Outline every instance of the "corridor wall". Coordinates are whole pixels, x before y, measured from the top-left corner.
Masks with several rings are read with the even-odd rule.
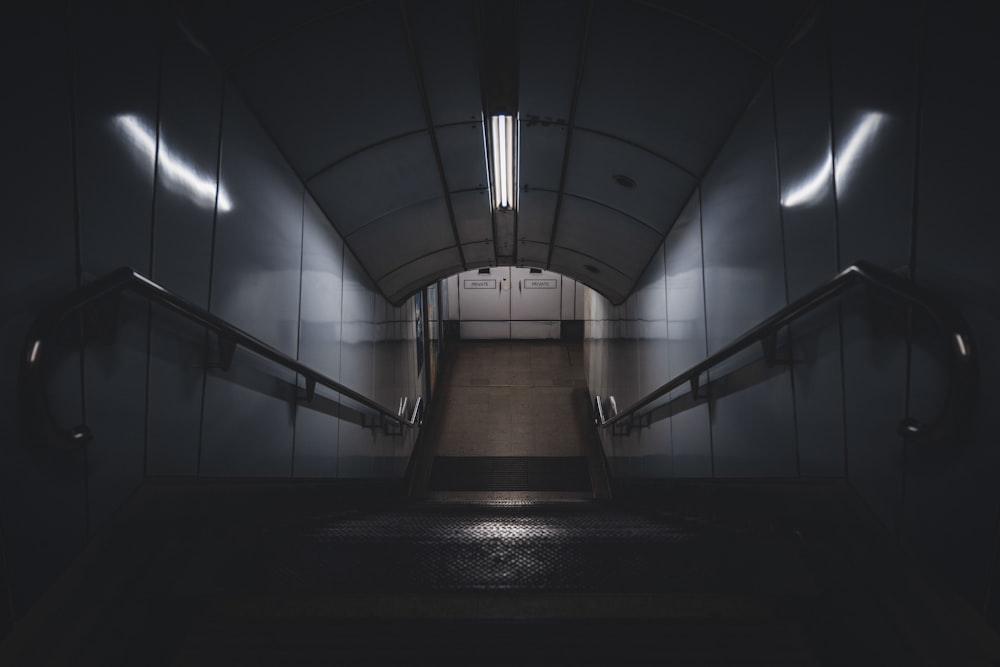
[[[2,22],[2,71],[9,103],[3,107],[4,172],[0,184],[6,215],[0,252],[3,290],[0,473],[0,524],[4,601],[0,606],[0,636],[18,619],[148,476],[271,478],[401,477],[416,435],[389,436],[337,416],[339,410],[357,407],[320,388],[318,399],[307,406],[295,400],[302,379],[240,350],[229,372],[205,367],[218,352],[203,331],[139,299],[124,298],[115,344],[81,346],[71,325],[52,346],[63,352],[48,370],[52,406],[61,425],[87,422],[95,438],[78,451],[53,451],[27,439],[18,394],[18,361],[29,324],[41,309],[80,284],[127,264],[191,301],[395,411],[400,396],[412,403],[420,393],[413,298],[396,307],[387,303],[221,70],[177,24],[148,19],[79,15],[70,20],[32,17]]]
[[[959,306],[973,326],[983,377],[970,439],[930,447],[905,444],[894,432],[901,417],[931,418],[940,408],[948,377],[932,326],[914,321],[911,344],[890,330],[907,331],[905,319],[859,292],[792,325],[794,367],[765,368],[759,346],[711,371],[712,400],[677,402],[671,415],[624,436],[601,431],[611,469],[620,478],[846,477],[878,518],[918,560],[939,571],[974,607],[991,614],[1000,489],[993,481],[1000,472],[1000,450],[984,419],[1000,398],[1000,267],[993,257],[1000,246],[993,191],[999,176],[1000,133],[995,120],[1000,104],[991,81],[992,64],[1000,60],[999,12],[983,3],[932,2],[879,5],[828,2],[776,64],[706,173],[628,300],[615,306],[593,291],[587,295],[586,364],[591,395],[614,396],[620,409],[715,351],[769,315],[861,258],[892,270],[942,294]]]

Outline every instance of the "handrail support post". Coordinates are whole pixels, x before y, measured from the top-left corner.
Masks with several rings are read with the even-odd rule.
[[[701,390],[702,388],[700,382],[700,375],[693,375],[690,380],[690,392],[693,400],[696,401],[710,399],[710,387],[704,387],[704,394]]]
[[[226,372],[230,370],[233,360],[237,343],[225,336],[220,332],[216,333],[219,352],[218,359],[214,361],[210,360],[206,361],[206,368],[212,369],[216,368]]]
[[[310,403],[315,399],[316,393],[316,379],[308,376],[305,379],[305,389],[299,388],[298,397],[299,402],[304,403]]]
[[[777,354],[778,344],[778,339],[777,330],[764,336],[761,340],[762,349],[765,362],[768,368],[772,368],[779,365],[784,366],[791,366],[795,363],[790,344],[789,345],[789,353],[788,358],[783,359],[779,359]]]

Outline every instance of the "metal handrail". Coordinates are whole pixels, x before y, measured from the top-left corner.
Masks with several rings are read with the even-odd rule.
[[[908,416],[901,421],[897,432],[909,441],[917,443],[941,442],[961,431],[960,425],[967,417],[977,395],[979,370],[971,329],[962,315],[952,304],[892,272],[863,261],[858,261],[841,272],[828,283],[808,293],[749,330],[724,348],[670,380],[620,412],[616,411],[609,417],[605,417],[603,408],[597,408],[599,426],[608,427],[634,415],[676,388],[689,383],[692,394],[697,398],[701,375],[713,367],[758,342],[763,344],[765,356],[773,357],[779,330],[797,318],[834,299],[857,284],[863,284],[899,301],[915,305],[925,311],[947,335],[951,352],[951,373],[950,384],[944,407],[934,419],[924,424]],[[594,403],[600,406],[600,396]]]
[[[316,385],[322,385],[377,413],[378,417],[410,428],[419,425],[422,400],[416,399],[412,416],[405,415],[405,404],[395,413],[369,398],[291,357],[200,307],[190,303],[129,267],[122,267],[87,284],[47,308],[36,318],[27,336],[21,364],[21,392],[29,425],[47,442],[57,446],[70,447],[86,443],[92,437],[89,429],[84,423],[66,431],[56,425],[48,406],[42,370],[48,338],[62,324],[75,313],[109,299],[117,299],[124,290],[137,293],[177,314],[214,332],[218,337],[222,357],[221,368],[228,369],[236,347],[241,347],[299,374],[305,378],[305,391],[302,397],[307,402],[314,398]]]

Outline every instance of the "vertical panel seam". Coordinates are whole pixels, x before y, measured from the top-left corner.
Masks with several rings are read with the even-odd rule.
[[[550,270],[553,256],[567,175],[571,150],[573,131],[583,77],[587,52],[589,45],[589,38],[594,9],[594,0],[589,0],[585,5],[583,26],[571,99],[571,103],[566,124],[566,136],[557,198],[553,218],[546,263],[545,268]]]
[[[226,100],[228,87],[225,73],[220,76],[220,83],[221,91],[219,109],[217,150],[216,161],[215,204],[213,210],[211,239],[210,240],[208,282],[206,300],[206,309],[211,311],[217,232],[219,212],[219,195],[221,188],[221,176],[224,136],[223,136]],[[204,442],[205,420],[205,411],[207,400],[207,384],[209,373],[207,361],[207,353],[210,341],[210,333],[205,331],[205,360],[202,379],[201,410],[199,425],[199,438],[197,456],[196,477],[200,477]]]
[[[269,125],[262,121],[262,116],[252,103],[244,97],[242,102],[245,109],[263,135],[267,138],[270,145],[280,156],[283,164],[308,191],[308,180],[292,161],[282,145],[277,140]],[[317,200],[317,204],[338,235],[346,246],[350,247],[347,235],[341,233],[331,221],[336,217],[329,214],[321,202]],[[382,293],[378,283],[365,265],[358,260],[361,271],[369,280],[376,290]],[[352,249],[352,253],[357,260],[358,255]],[[228,68],[227,72],[232,70]]]
[[[709,344],[707,298],[706,272],[704,246],[704,221],[701,183],[697,186],[698,208],[698,217],[700,245],[702,283],[703,309],[703,318],[705,338],[705,351],[706,359],[709,355]],[[713,424],[714,401],[709,393],[706,402],[708,410],[708,423],[709,447],[711,470],[711,477],[715,477],[714,443]],[[706,388],[710,391],[711,373],[707,369],[706,374]],[[696,402],[697,398],[692,397]]]
[[[159,22],[156,92],[155,133],[155,140],[153,160],[152,187],[150,211],[150,226],[148,264],[149,275],[155,280],[155,250],[157,201],[163,96],[163,78],[165,51],[165,21],[161,18]],[[151,400],[151,371],[152,351],[153,305],[151,301],[146,301],[146,309],[145,394],[142,474],[144,480],[147,473],[149,452]]]
[[[337,379],[339,382],[342,378],[343,357],[344,353],[343,344],[343,333],[344,305],[346,298],[346,257],[348,251],[346,241],[341,237],[341,257],[340,266],[341,276],[340,287],[341,291],[339,324],[341,329],[340,336],[338,336],[338,358]],[[343,403],[343,399],[341,395],[338,399],[337,440],[337,453],[335,459],[334,476],[340,478],[340,467],[343,419],[339,417]]]
[[[770,75],[775,171],[778,199],[778,211],[779,229],[781,240],[781,250],[785,305],[789,305],[789,277],[787,257],[788,252],[785,228],[784,209],[782,203],[782,177],[777,110],[776,79],[773,68]],[[801,444],[799,435],[795,376],[794,353],[794,334],[793,327],[791,323],[787,325],[789,362],[788,373],[791,392],[792,406],[793,427],[795,446],[795,454],[796,476],[801,477]]]
[[[400,0],[399,4],[402,22],[414,67],[418,93],[425,118],[428,136],[431,144],[446,206],[449,220],[456,246],[463,269],[468,268],[458,228],[439,144],[437,138],[429,101],[426,90],[422,67],[415,40],[413,36],[406,0]]]
[[[912,178],[912,189],[909,249],[909,279],[915,282],[916,274],[918,220],[919,183],[924,92],[925,64],[927,35],[927,4],[925,0],[920,5],[919,29],[916,59],[916,85],[914,143],[914,162]],[[907,306],[906,315],[906,354],[903,414],[908,417],[911,409],[913,365],[913,309]],[[900,493],[897,511],[897,538],[902,541],[905,516],[908,442],[901,437]]]
[[[666,350],[666,374],[668,378],[672,377],[672,367],[670,353],[669,318],[670,308],[669,289],[666,244],[666,236],[659,247],[662,255],[663,267],[664,300],[665,312],[665,327],[664,338]],[[668,408],[668,426],[667,431],[669,451],[669,472],[671,477],[675,476],[674,448],[675,444],[673,425],[673,410]],[[668,405],[673,402],[668,399]]]
[[[303,183],[302,188],[302,205],[300,235],[300,250],[299,281],[297,315],[296,348],[296,359],[301,361],[302,300],[302,296],[304,272],[304,243],[307,191]],[[295,457],[298,432],[297,428],[300,405],[296,395],[292,409],[293,416],[292,431],[292,441],[290,467],[290,477],[295,479]],[[295,384],[295,391],[298,392],[298,373],[296,373]]]
[[[76,58],[76,25],[71,3],[68,10],[68,68],[70,95],[71,145],[73,184],[73,201],[75,256],[75,277],[77,289],[83,284],[82,225],[80,210],[79,125],[77,91],[78,80]],[[82,314],[77,318],[79,338],[78,350],[81,423],[86,425],[87,421],[85,342]],[[90,467],[90,447],[83,447],[84,522],[85,534],[89,540],[91,532],[89,471]]]
[[[841,252],[841,233],[839,221],[839,198],[837,184],[836,156],[837,158],[835,115],[835,92],[833,72],[833,28],[832,5],[828,0],[826,4],[827,16],[827,51],[826,55],[828,83],[829,131],[831,166],[831,185],[834,213],[835,251],[836,270],[840,271],[842,267]],[[848,426],[847,413],[846,366],[845,359],[844,316],[842,303],[838,303],[837,308],[841,402],[843,473],[844,479],[849,479]]]

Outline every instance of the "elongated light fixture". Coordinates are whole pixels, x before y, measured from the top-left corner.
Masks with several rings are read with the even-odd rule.
[[[490,123],[490,142],[493,196],[494,207],[498,209],[514,209],[516,205],[515,201],[516,185],[515,181],[516,165],[516,153],[515,148],[516,142],[514,116],[505,114],[491,116]]]

